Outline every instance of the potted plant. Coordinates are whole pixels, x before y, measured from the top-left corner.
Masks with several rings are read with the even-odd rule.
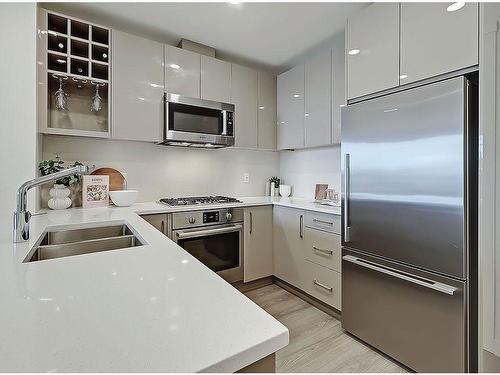
[[[272,197],[277,196],[279,195],[279,191],[280,179],[277,177],[273,177],[269,180],[270,182],[270,194]]]
[[[68,208],[72,205],[72,201],[69,196],[71,192],[69,188],[70,186],[78,184],[80,181],[80,175],[72,175],[55,181],[53,186],[49,192],[50,198],[47,205],[52,209],[64,209]],[[38,168],[39,171],[42,176],[48,175],[65,169],[63,161],[58,154],[55,159],[44,160],[39,163]],[[80,162],[76,162],[70,166],[82,165]]]

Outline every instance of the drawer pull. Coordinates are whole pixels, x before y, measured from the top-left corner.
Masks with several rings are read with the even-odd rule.
[[[329,292],[333,292],[333,288],[321,283],[322,282],[319,282],[315,279],[314,278],[313,283],[316,285],[320,287],[329,291]]]
[[[333,255],[333,251],[332,250],[328,250],[316,247],[317,246],[313,245],[312,248],[317,251],[330,255]]]
[[[332,226],[334,226],[334,223],[332,222],[322,220],[318,219],[314,218],[316,219],[313,219],[313,222],[317,223],[324,224]]]

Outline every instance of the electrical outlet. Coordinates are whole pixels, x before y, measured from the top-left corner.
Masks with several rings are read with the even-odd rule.
[[[243,183],[244,183],[248,184],[250,181],[250,174],[248,173],[244,173],[243,176]]]

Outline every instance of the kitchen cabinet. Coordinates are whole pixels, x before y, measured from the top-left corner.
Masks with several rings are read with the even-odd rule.
[[[312,262],[306,259],[304,266],[303,290],[314,297],[340,311],[341,309],[341,273],[335,271],[321,265]]]
[[[278,134],[278,149],[295,149],[304,147],[304,65],[299,65],[279,75],[277,79],[277,100]]]
[[[346,104],[346,85],[345,62],[345,36],[342,32],[336,39],[332,51],[332,68],[331,72],[332,82],[332,144],[340,144],[341,140],[341,110]]]
[[[112,34],[112,80],[113,84],[112,97],[112,139],[147,141],[160,141],[163,122],[163,45],[159,43],[129,34],[114,30]]]
[[[276,128],[276,117],[277,113],[276,104],[277,97],[276,86],[276,76],[265,72],[259,72],[258,75],[258,140],[258,148],[262,149],[275,150],[276,146],[277,129]]]
[[[258,72],[252,69],[234,64],[231,64],[231,98],[230,102],[235,105],[235,146],[240,147],[257,148],[258,144],[257,126],[258,102]]]
[[[244,282],[256,280],[273,274],[273,206],[261,206],[259,207],[249,207],[244,209]]]
[[[332,84],[331,75],[332,67],[331,50],[328,53],[314,57],[306,61],[305,65],[304,92],[304,103],[305,110],[304,115],[305,137],[305,147],[310,147],[321,146],[331,144],[332,140],[332,125],[331,120],[332,90]]]
[[[195,98],[200,98],[201,60],[201,56],[195,52],[167,45],[165,47],[165,91],[168,93],[172,93]]]
[[[222,102],[229,103],[231,99],[231,64],[227,62],[210,57],[201,55],[201,98],[204,99]],[[235,117],[235,125],[237,128],[237,120]]]
[[[304,254],[306,259],[310,261],[339,272],[341,272],[341,239],[340,235],[327,232],[306,227],[304,232],[305,242],[305,249]]]
[[[348,100],[358,97],[391,88],[399,85],[399,3],[374,3],[358,12],[348,19],[347,24],[347,88]],[[427,23],[423,21],[420,26],[424,30]]]
[[[451,12],[446,10],[450,3],[401,3],[401,70],[400,74],[401,84],[412,82],[468,67],[478,65],[478,3],[467,3],[461,8]]]
[[[292,208],[275,206],[273,214],[273,269],[274,275],[281,279],[298,288],[302,289],[303,285],[304,269],[305,262],[303,249],[304,247],[304,211]]]
[[[144,215],[140,215],[141,217],[158,230],[162,233],[166,235],[168,234],[168,215],[166,214],[146,214]]]

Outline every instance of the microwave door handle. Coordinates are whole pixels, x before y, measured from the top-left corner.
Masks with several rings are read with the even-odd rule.
[[[183,239],[200,237],[204,236],[220,234],[236,232],[242,230],[242,225],[235,225],[228,227],[200,230],[190,231],[180,230],[176,231],[177,236],[179,239]]]
[[[227,110],[222,110],[222,122],[223,126],[222,135],[227,135]]]

